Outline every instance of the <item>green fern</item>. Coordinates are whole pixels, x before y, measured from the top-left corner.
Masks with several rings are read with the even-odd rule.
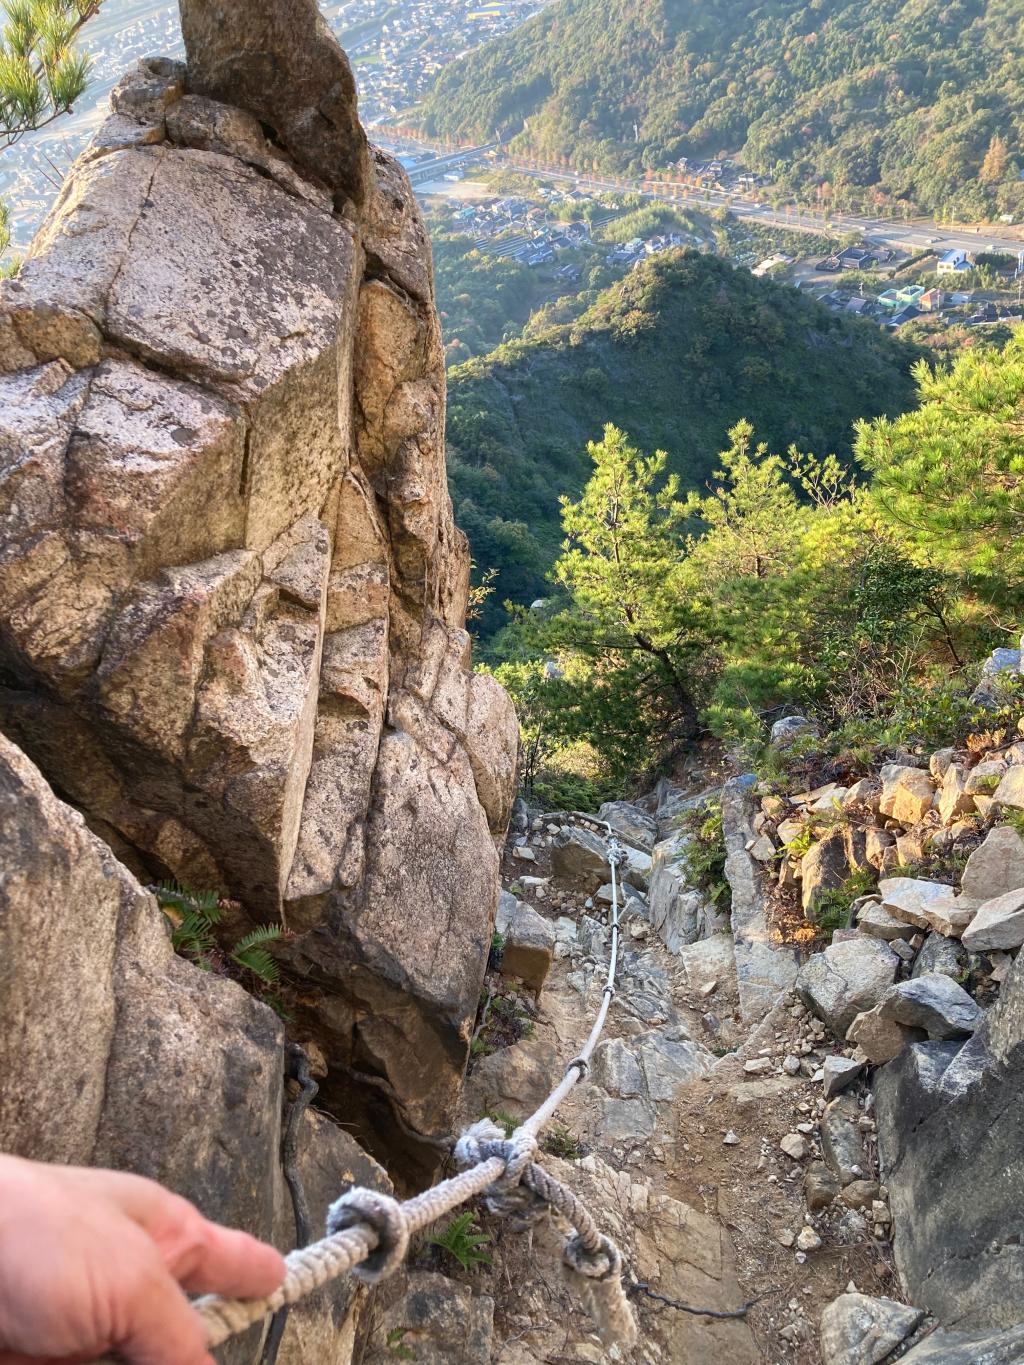
[[[265,924],[257,927],[237,941],[229,955],[236,964],[250,971],[268,986],[277,984],[280,979],[280,966],[263,945],[279,940],[282,936],[281,926]]]
[[[163,882],[151,888],[161,908],[172,913],[169,917],[172,923],[172,945],[175,950],[205,969],[209,968],[208,956],[217,947],[213,929],[224,916],[216,891],[193,892],[176,882]]]
[[[491,1256],[480,1248],[490,1243],[490,1236],[475,1229],[475,1216],[472,1211],[467,1211],[457,1217],[440,1233],[429,1239],[430,1243],[439,1247],[453,1257],[465,1270],[469,1271],[480,1265],[489,1265],[493,1262]]]
[[[556,1123],[543,1139],[543,1149],[550,1154],[563,1159],[572,1161],[579,1160],[583,1154],[582,1145],[578,1137],[562,1125]]]
[[[504,1129],[506,1138],[511,1137],[512,1133],[518,1128],[522,1120],[508,1112],[500,1109],[487,1109],[484,1116]]]
[[[195,892],[173,881],[150,887],[172,924],[172,947],[203,970],[211,970],[214,964],[212,957],[218,946],[214,930],[223,919],[224,910],[217,892],[211,890]],[[263,987],[256,993],[285,1020],[290,1017],[280,996],[266,988],[276,986],[280,980],[280,966],[265,946],[282,938],[280,925],[263,924],[248,932],[235,943],[227,955],[233,963],[256,977]]]
[[[403,1344],[403,1339],[408,1329],[403,1327],[397,1327],[388,1332],[386,1338],[386,1343],[389,1349],[399,1360],[415,1360],[415,1353],[408,1347]]]
[[[174,881],[157,884],[152,890],[161,906],[176,909],[183,914],[194,911],[200,914],[211,924],[217,924],[223,916],[223,910],[220,905],[218,893],[212,890],[195,892]]]

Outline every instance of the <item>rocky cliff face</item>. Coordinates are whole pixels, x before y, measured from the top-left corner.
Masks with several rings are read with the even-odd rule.
[[[384,1150],[397,1120],[408,1171],[411,1134],[445,1134],[455,1107],[499,888],[495,842],[507,826],[516,757],[515,717],[503,691],[469,669],[467,544],[453,522],[444,469],[444,375],[428,242],[404,172],[384,155],[356,147],[351,165],[316,168],[294,109],[286,135],[271,143],[254,115],[208,96],[217,81],[204,70],[203,94],[187,93],[184,68],[152,60],[114,91],[111,115],[70,175],[19,276],[0,291],[0,725],[141,879],[170,877],[234,897],[251,923],[282,923],[286,966],[303,983],[294,1028],[321,1045],[329,1065],[323,1100]]]

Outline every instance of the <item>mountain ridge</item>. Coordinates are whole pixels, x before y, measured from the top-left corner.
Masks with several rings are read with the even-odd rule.
[[[422,112],[429,134],[512,138],[514,149],[547,157],[567,156],[579,167],[626,174],[665,167],[682,157],[732,155],[791,190],[825,183],[880,209],[900,203],[968,218],[1024,210],[1024,191],[1012,153],[1024,128],[1024,17],[1009,0],[955,0],[941,7],[886,0],[784,0],[771,5],[735,0],[715,6],[714,21],[698,0],[560,0],[511,34],[454,64],[441,75]]]
[[[599,438],[606,421],[623,428],[642,449],[666,448],[671,469],[692,487],[710,477],[733,423],[749,417],[759,438],[773,445],[849,455],[855,419],[902,412],[914,404],[910,368],[922,353],[858,320],[838,316],[798,291],[752,275],[712,255],[681,251],[659,254],[602,293],[581,318],[501,346],[448,371],[448,474],[458,523],[468,533],[478,570],[499,567],[497,589],[484,611],[484,630],[500,625],[502,601],[527,602],[545,590],[545,575],[561,543],[558,495],[576,496],[588,477],[587,441]],[[833,382],[841,364],[844,382]]]

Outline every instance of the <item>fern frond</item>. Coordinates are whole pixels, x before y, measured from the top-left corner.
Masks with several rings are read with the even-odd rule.
[[[475,1230],[475,1214],[471,1211],[467,1211],[452,1220],[441,1232],[429,1239],[431,1243],[452,1255],[467,1271],[478,1265],[492,1263],[491,1255],[479,1249],[490,1242],[489,1235]]]
[[[232,950],[231,957],[236,964],[250,971],[266,985],[274,985],[280,980],[280,970],[279,965],[263,945],[281,939],[282,933],[280,925],[266,924],[255,928],[238,941]]]
[[[249,948],[280,940],[282,936],[282,929],[280,925],[267,923],[256,927],[240,939],[232,948],[233,955],[243,952]]]
[[[200,917],[210,926],[218,924],[223,917],[224,912],[219,902],[218,892],[211,890],[196,892],[174,881],[167,881],[150,888],[153,892],[162,908],[175,910],[183,916],[194,914]]]
[[[172,945],[175,950],[197,961],[205,958],[216,946],[209,924],[201,915],[191,912],[184,915],[179,924],[172,928]]]

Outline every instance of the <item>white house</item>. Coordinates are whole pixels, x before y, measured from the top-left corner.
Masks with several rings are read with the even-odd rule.
[[[955,248],[946,252],[939,258],[936,269],[938,276],[958,273],[972,268],[973,264],[965,248]]]

